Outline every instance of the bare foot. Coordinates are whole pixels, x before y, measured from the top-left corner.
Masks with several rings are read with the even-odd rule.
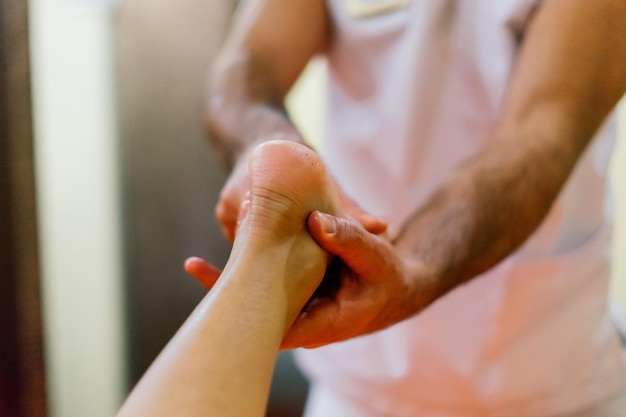
[[[117,417],[152,416],[205,416],[210,415],[263,416],[276,355],[285,333],[323,278],[329,257],[314,241],[307,230],[307,218],[312,211],[319,210],[339,215],[336,192],[319,157],[308,148],[291,142],[275,141],[258,146],[249,162],[250,202],[236,237],[230,258],[215,287],[202,301],[135,388]],[[216,271],[209,270],[208,275],[216,275]]]
[[[253,263],[256,268],[269,268],[276,271],[276,277],[281,277],[289,302],[288,313],[288,326],[321,282],[329,260],[328,256],[312,239],[307,228],[307,216],[315,210],[340,216],[339,200],[334,183],[330,178],[320,157],[307,147],[290,141],[271,141],[256,147],[249,161],[250,201],[236,237],[229,264]]]
[[[269,232],[280,240],[290,235],[306,232],[306,217],[314,210],[338,214],[338,199],[333,181],[331,181],[318,154],[305,146],[293,142],[276,140],[265,143],[257,147],[251,156],[249,163],[250,189],[250,220],[257,232],[271,238],[262,232]]]

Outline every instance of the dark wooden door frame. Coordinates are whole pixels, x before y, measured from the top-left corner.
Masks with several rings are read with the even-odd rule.
[[[0,417],[42,417],[47,415],[47,408],[44,367],[36,215],[35,186],[31,110],[29,49],[28,40],[28,13],[26,0],[0,0]]]

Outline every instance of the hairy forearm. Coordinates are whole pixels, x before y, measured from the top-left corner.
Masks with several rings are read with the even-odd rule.
[[[460,167],[420,210],[412,218],[395,243],[399,250],[420,261],[438,282],[434,297],[438,297],[459,284],[491,268],[517,249],[536,229],[546,215],[576,163],[577,156],[582,149],[566,149],[557,147],[520,150],[514,141],[495,142],[478,156]]]
[[[475,157],[460,167],[416,214],[396,243],[399,249],[425,265],[438,282],[438,295],[494,266],[514,251],[538,228],[595,132],[626,89],[626,33],[623,24],[626,18],[626,4],[620,0],[550,0],[545,2],[531,24],[516,63],[499,121],[486,148]]]
[[[311,57],[323,50],[328,40],[329,26],[325,2],[321,0],[311,0],[304,2],[295,2],[288,0],[249,0],[240,2],[228,37],[213,68],[209,83],[206,117],[208,130],[218,152],[227,166],[231,166],[252,143],[257,143],[264,137],[276,134],[286,139],[302,142],[301,137],[289,120],[283,102],[285,96],[299,76]]]
[[[207,98],[206,123],[210,139],[222,162],[226,167],[231,168],[242,153],[263,139],[274,138],[278,135],[290,140],[301,141],[300,135],[289,119],[283,103],[284,93],[277,87],[270,74],[259,59],[246,52],[239,52],[237,56],[229,54],[215,68],[211,77]]]

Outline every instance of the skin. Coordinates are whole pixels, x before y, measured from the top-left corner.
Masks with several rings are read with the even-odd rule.
[[[237,234],[231,255],[218,283],[199,305],[136,386],[117,416],[148,417],[264,416],[275,358],[284,335],[324,276],[330,256],[315,243],[306,229],[307,217],[312,210],[322,210],[340,215],[338,197],[319,157],[308,148],[291,142],[275,141],[256,147],[249,160],[250,184],[249,204]],[[293,175],[284,175],[285,170]]]
[[[497,264],[521,245],[540,225],[593,135],[626,90],[626,3],[622,0],[546,0],[539,9],[527,31],[509,85],[500,117],[486,148],[458,168],[422,207],[418,208],[396,240],[390,243],[377,228],[367,227],[371,216],[356,214],[347,219],[315,213],[309,217],[308,228],[318,245],[344,262],[337,293],[314,299],[296,320],[283,340],[282,348],[320,346],[383,329],[417,313],[444,294]],[[285,113],[281,101],[310,57],[323,49],[333,36],[323,1],[260,0],[245,3],[211,80],[207,121],[215,145],[235,168],[215,210],[227,236],[233,236],[245,188],[245,172],[237,168],[246,160],[246,148],[271,134],[302,142]],[[187,270],[210,287],[220,273],[200,259],[189,261]],[[239,116],[245,123],[228,124]]]

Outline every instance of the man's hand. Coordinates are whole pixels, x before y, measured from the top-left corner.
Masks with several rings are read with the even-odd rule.
[[[281,349],[301,347],[313,348],[381,330],[415,314],[429,304],[435,296],[435,281],[428,278],[420,264],[399,253],[385,237],[370,232],[355,220],[339,218],[315,211],[308,217],[308,225],[311,235],[322,248],[337,257],[340,271],[329,271],[325,284],[334,289],[330,292],[316,293],[288,331],[282,344]],[[218,279],[220,271],[200,258],[189,258],[185,263],[185,270],[210,289]]]
[[[212,265],[203,259],[198,257],[191,257],[185,260],[184,267],[185,271],[196,279],[209,290],[214,286],[221,273],[220,269]]]
[[[410,257],[400,253],[385,237],[371,233],[353,220],[335,217],[314,211],[308,218],[308,225],[311,235],[321,247],[341,260],[339,274],[328,278],[338,280],[330,285],[334,287],[332,293],[313,297],[287,333],[281,346],[282,350],[300,347],[313,348],[371,333],[386,328],[419,312],[435,298],[435,281],[428,278],[424,268]]]
[[[239,224],[242,219],[248,200],[249,191],[248,160],[251,153],[255,146],[250,146],[239,158],[220,193],[218,201],[215,210],[215,215],[223,234],[231,243],[234,241],[237,229]]]

